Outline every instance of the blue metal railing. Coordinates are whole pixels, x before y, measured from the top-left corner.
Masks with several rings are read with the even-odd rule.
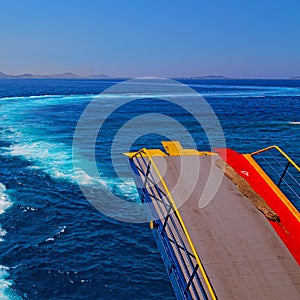
[[[174,202],[161,177],[152,159],[147,153],[147,149],[143,149],[130,157],[130,164],[136,175],[136,179],[138,188],[142,201],[146,206],[151,222],[151,226],[159,246],[163,251],[162,255],[166,255],[165,265],[166,265],[173,287],[178,298],[187,299],[216,299],[216,296],[209,281],[203,266],[191,242],[189,236],[187,236],[185,227]]]

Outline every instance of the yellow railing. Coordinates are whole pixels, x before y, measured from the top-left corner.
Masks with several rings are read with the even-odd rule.
[[[292,165],[296,171],[300,172],[300,167],[279,147],[275,145],[256,151],[250,154],[245,154],[245,156],[254,167],[269,184],[270,186],[287,207],[290,211],[296,218],[300,223],[300,214],[294,203],[292,201],[294,197],[296,201],[300,200],[300,194],[293,188],[288,184],[286,184],[284,189],[280,187],[281,182],[283,181],[286,173],[288,169],[288,167]],[[255,155],[259,155],[264,152],[266,152],[273,149],[277,150],[287,161],[287,165],[285,166],[282,174],[277,173],[279,180],[276,184],[270,177],[267,173],[257,161],[254,157]],[[288,175],[291,180],[299,187],[300,186],[299,182],[293,175],[289,173]],[[272,155],[270,156],[278,163],[277,159]],[[271,167],[275,172],[277,171]],[[262,157],[265,161],[267,160]],[[289,194],[286,193],[289,192]]]
[[[267,151],[271,149],[275,149],[279,151],[288,161],[289,163],[290,161],[290,164],[294,166],[298,172],[300,172],[300,168],[286,153],[279,147],[275,145],[271,145],[273,146],[270,146],[266,148],[256,151],[250,154],[251,156]]]
[[[184,234],[186,238],[198,265],[202,276],[211,297],[211,299],[216,300],[217,298],[213,289],[206,273],[203,265],[197,253],[187,229],[180,214],[173,198],[157,166],[146,148],[144,148],[133,154],[130,158],[132,159],[138,155],[141,154],[145,154],[151,163],[151,165],[154,169],[166,193],[166,194],[170,201],[178,218],[180,224],[183,230]]]

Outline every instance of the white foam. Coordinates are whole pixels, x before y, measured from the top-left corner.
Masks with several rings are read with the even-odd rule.
[[[139,196],[136,189],[136,186],[133,179],[131,178],[102,178],[102,179],[106,186],[111,192],[120,197],[125,198],[130,201],[138,202],[139,200]]]
[[[96,179],[89,175],[85,172],[82,170],[78,169],[74,170],[75,169],[69,170],[65,170],[65,172],[59,169],[53,168],[50,174],[53,178],[66,180],[72,183],[77,184],[84,185],[84,186],[100,184],[104,186],[105,186],[105,182]]]
[[[0,266],[0,299],[3,300],[22,299],[21,297],[14,293],[14,291],[10,288],[13,284],[12,280],[8,279],[9,277],[9,268],[5,266],[1,265]],[[8,193],[7,192],[6,186],[4,184],[0,183],[0,214],[3,214],[12,204],[11,200]],[[6,230],[2,229],[0,224],[0,242],[3,242],[5,234],[6,235],[7,234]]]
[[[24,207],[21,206],[20,208],[22,208],[24,212],[32,211],[36,211],[37,209],[38,208],[28,206]]]
[[[66,226],[64,226],[59,230],[58,234],[60,237],[61,233],[64,233],[66,229]]]
[[[16,300],[23,299],[23,298],[16,294],[11,288],[12,284],[13,284],[12,280],[8,279],[9,275],[9,271],[8,273],[9,268],[4,266],[0,265],[0,299],[3,300]]]
[[[12,204],[9,196],[6,191],[6,188],[4,184],[0,183],[0,214],[4,213]]]
[[[20,156],[31,162],[33,164],[28,168],[42,170],[56,180],[65,180],[71,183],[87,186],[101,187],[106,188],[116,195],[127,200],[137,202],[139,201],[139,199],[133,179],[129,178],[110,178],[101,176],[93,176],[80,169],[76,169],[73,167],[71,149],[63,143],[54,143],[39,141],[38,142],[17,144],[12,145],[5,150],[7,151],[2,154],[13,156]]]
[[[7,151],[2,154],[13,156],[21,156],[35,165],[29,167],[32,169],[39,169],[45,172],[55,179],[66,180],[74,184],[78,184],[86,186],[101,186],[109,189],[117,195],[122,196],[122,195],[131,200],[137,200],[137,195],[135,185],[133,180],[129,178],[122,179],[120,178],[94,177],[79,169],[74,169],[72,162],[72,155],[69,148],[62,143],[53,143],[41,141],[37,141],[39,142],[16,144],[12,145],[5,150]],[[123,193],[127,190],[126,194]]]
[[[6,188],[4,184],[0,183],[0,214],[3,214],[12,204],[9,196],[7,193],[7,192]],[[5,236],[7,232],[3,229],[2,228],[0,223],[0,241],[3,241],[3,237]]]
[[[51,238],[47,238],[46,241],[46,242],[53,241],[54,241],[54,238],[52,236]]]
[[[7,289],[8,291],[12,284],[12,282],[11,281],[7,279],[9,277],[8,268],[4,266],[0,265],[0,298],[4,300],[8,299],[12,299],[7,296]]]
[[[60,238],[63,233],[65,233],[66,229],[66,226],[64,226],[60,228],[59,229],[53,236],[46,239],[45,242],[51,242],[55,241],[56,236],[57,237]]]
[[[6,230],[2,229],[0,225],[0,242],[3,242],[4,239],[2,238],[7,234]]]
[[[97,175],[92,175],[87,173],[80,169],[74,169],[72,161],[72,150],[70,146],[63,143],[53,142],[46,139],[42,132],[38,135],[25,130],[21,122],[19,122],[19,111],[23,114],[28,110],[34,107],[47,105],[64,104],[68,102],[73,102],[85,100],[97,96],[95,95],[56,95],[54,96],[48,95],[42,96],[21,97],[5,98],[6,102],[1,107],[2,116],[6,115],[8,119],[0,119],[0,123],[3,123],[5,130],[1,132],[2,137],[11,141],[11,146],[1,149],[3,155],[22,157],[32,163],[28,168],[41,170],[48,174],[54,179],[65,180],[75,184],[97,186],[102,186],[111,190],[113,193],[131,200],[138,199],[134,183],[128,179],[123,180],[118,178],[101,178]],[[112,100],[105,101],[105,99],[110,97],[117,98],[126,96],[135,98],[142,95],[132,94],[121,94],[117,95],[113,94],[99,96],[103,102],[109,104]]]
[[[9,147],[4,149],[3,155],[14,156],[19,156],[34,164],[29,168],[34,169],[41,169],[47,173],[51,176],[55,178],[68,178],[70,181],[74,175],[73,173],[71,153],[65,144],[61,143],[53,143],[42,141],[38,141],[30,143],[20,143],[14,144]]]
[[[82,95],[78,94],[78,95],[38,95],[27,96],[11,97],[6,97],[0,98],[0,101],[4,101],[8,102],[15,101],[21,102],[25,99],[26,103],[23,102],[22,105],[30,105],[33,101],[37,104],[39,103],[34,100],[43,100],[43,101],[42,105],[49,104],[49,102],[45,103],[45,100],[50,99],[52,103],[63,102],[68,99],[70,100],[90,98],[95,96],[97,95],[91,94],[86,94]],[[30,103],[28,99],[32,100]]]

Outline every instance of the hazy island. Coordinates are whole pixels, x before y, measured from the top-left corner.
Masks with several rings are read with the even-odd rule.
[[[11,75],[0,72],[0,79],[105,79],[112,78],[109,76],[104,74],[100,74],[90,75],[84,76],[69,72],[56,74],[43,75],[27,73],[18,75]]]

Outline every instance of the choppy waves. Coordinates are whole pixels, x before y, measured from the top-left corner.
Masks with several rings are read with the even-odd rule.
[[[65,180],[73,184],[78,184],[86,186],[102,186],[103,188],[107,188],[113,193],[130,201],[138,201],[138,197],[134,182],[132,178],[119,178],[95,177],[88,174],[82,170],[73,168],[71,149],[66,145],[62,143],[52,143],[41,141],[38,142],[14,144],[7,148],[3,149],[2,155],[22,157],[31,163],[31,164],[28,168],[41,170],[49,175],[54,179],[59,180]]]
[[[0,140],[10,145],[0,147],[0,154],[5,157],[17,158],[21,158],[29,163],[28,168],[34,171],[41,171],[47,174],[55,180],[64,181],[74,184],[97,186],[110,189],[114,193],[124,197],[130,200],[137,200],[137,196],[134,183],[132,179],[106,178],[96,178],[79,169],[74,169],[72,162],[72,152],[71,145],[61,142],[55,140],[56,136],[45,134],[46,127],[39,118],[30,120],[29,117],[33,110],[45,106],[50,106],[64,105],[69,102],[87,101],[89,95],[79,96],[46,96],[17,97],[3,98],[1,100]],[[10,276],[8,267],[0,265],[0,299],[21,299],[11,288],[13,282]],[[4,214],[6,210],[12,206],[12,202],[4,184],[0,183],[0,214]],[[55,233],[51,236],[45,239],[44,243],[52,243],[63,235],[67,226],[63,226]],[[7,232],[2,228],[0,223],[0,242],[4,242]],[[20,207],[25,213],[37,210],[30,206],[24,206],[24,208]],[[24,118],[28,120],[29,126],[24,122]],[[127,192],[123,195],[125,184]]]
[[[100,177],[73,166],[71,135],[82,108],[96,95],[90,94],[82,95],[53,95],[1,98],[0,125],[0,154],[13,165],[15,161],[22,161],[25,183],[22,187],[25,198],[12,207],[12,197],[4,184],[0,184],[0,214],[5,214],[9,208],[16,208],[16,213],[25,215],[23,225],[30,227],[15,236],[22,240],[24,231],[31,240],[23,251],[30,257],[32,247],[42,263],[50,259],[41,252],[51,248],[47,254],[57,251],[53,246],[61,245],[59,254],[53,254],[52,259],[57,262],[57,266],[44,267],[36,271],[43,271],[44,286],[35,288],[48,294],[47,285],[49,280],[53,280],[65,292],[66,283],[83,283],[90,276],[89,284],[93,283],[93,278],[101,267],[112,287],[117,286],[120,281],[119,276],[111,277],[112,271],[123,258],[128,267],[133,265],[132,260],[126,258],[126,254],[134,249],[143,262],[150,274],[139,282],[142,292],[135,297],[142,297],[146,280],[157,278],[157,274],[165,274],[164,270],[157,270],[159,263],[153,266],[152,259],[158,258],[156,251],[149,259],[151,245],[142,247],[153,241],[148,237],[144,239],[145,230],[134,226],[136,233],[129,232],[126,226],[115,227],[109,222],[97,223],[100,217],[97,211],[92,221],[79,213],[75,222],[74,212],[83,206],[76,197],[79,190],[73,187],[78,184],[90,187],[97,187],[108,189],[116,195],[130,201],[139,201],[133,179],[104,176],[99,169]],[[231,147],[243,146],[247,152],[262,137],[261,144],[269,142],[277,132],[280,138],[284,129],[286,137],[292,134],[296,141],[297,122],[289,122],[298,118],[291,114],[297,110],[298,104],[293,102],[294,108],[276,118],[274,112],[280,110],[279,97],[300,97],[300,87],[244,86],[191,84],[199,93],[212,99],[216,102],[227,134],[227,138],[232,141]],[[0,299],[19,299],[12,289],[14,284],[10,276],[10,269],[5,266],[0,266]],[[34,177],[36,181],[46,177],[48,186],[38,193],[27,191],[29,183],[28,175],[43,175]],[[122,97],[133,99],[158,95],[142,94],[136,95],[132,94],[106,95],[102,96],[104,105],[110,105],[110,101]],[[23,274],[18,274],[25,285],[35,284],[34,262],[28,270],[24,267]],[[86,277],[77,276],[74,282],[72,266],[83,260],[81,268],[88,268]],[[83,252],[86,246],[91,253],[97,240],[97,252],[88,257],[81,257],[75,245],[81,238],[80,245]],[[157,298],[172,298],[173,294],[163,294],[166,281],[162,280],[163,288],[157,283]],[[0,241],[8,243],[9,235],[4,228],[0,227]],[[63,269],[61,260],[62,255],[69,255],[70,262]],[[141,278],[141,263],[132,266],[137,273],[136,278]],[[116,248],[123,253],[119,258],[116,252],[112,258],[108,250]],[[132,283],[125,269],[124,271],[123,284]],[[94,290],[104,281],[101,274],[95,282]],[[64,249],[66,245],[74,248],[72,255]],[[93,263],[93,274],[89,268],[95,257],[99,258]],[[174,94],[164,94],[161,98],[174,97]],[[261,131],[257,130],[258,118],[260,121]],[[31,235],[32,228],[36,228],[35,237]],[[57,217],[59,209],[63,210],[58,221]],[[249,107],[245,104],[245,98],[249,98]],[[27,275],[32,271],[32,276],[27,282]],[[80,296],[86,296],[86,286]],[[16,254],[12,252],[11,258],[13,262]],[[252,125],[248,125],[253,123],[253,134],[249,129]],[[36,184],[35,190],[44,186]],[[58,187],[56,191],[51,191],[54,185]],[[186,97],[191,95],[179,94],[177,96]],[[114,239],[119,239],[120,243],[116,245]],[[287,110],[284,102],[282,103],[283,110]],[[114,293],[112,298],[117,298],[117,292]],[[105,250],[101,253],[102,242]],[[70,294],[68,298],[74,298],[74,294]],[[90,227],[84,227],[91,221]],[[266,103],[262,110],[261,103]],[[273,116],[266,121],[266,116]],[[37,198],[31,199],[33,193]],[[244,113],[239,113],[243,107]],[[254,115],[253,108],[258,114]],[[12,240],[12,244],[19,241]],[[107,258],[101,262],[102,257]],[[75,107],[71,112],[70,107]],[[107,231],[103,231],[106,225]],[[18,282],[17,276],[14,282]],[[37,221],[32,216],[36,217]]]
[[[0,266],[0,299],[6,300],[11,299],[23,299],[17,295],[11,288],[12,284],[13,286],[13,282],[9,277],[9,268],[5,266],[1,265]],[[7,190],[4,184],[0,183],[0,214],[3,214],[12,204],[11,200],[7,192]],[[0,225],[0,242],[3,242],[7,233],[6,230],[2,229],[1,224]]]
[[[126,190],[132,191],[124,196],[130,200],[138,198],[133,180],[129,178],[122,179],[116,178],[96,177],[89,174],[80,169],[74,169],[72,161],[72,152],[71,145],[63,142],[56,141],[60,136],[61,132],[46,132],[49,128],[48,124],[39,118],[31,120],[28,116],[32,113],[32,110],[45,107],[64,105],[68,102],[70,105],[85,101],[89,101],[93,95],[70,95],[66,96],[62,95],[47,95],[43,96],[19,97],[2,98],[2,116],[4,116],[0,124],[4,129],[0,130],[0,137],[12,144],[8,147],[2,147],[2,155],[17,157],[21,157],[31,163],[30,167],[38,169],[50,175],[53,179],[66,180],[70,183],[84,185],[101,185],[106,188],[119,195],[123,194],[122,190],[126,185]],[[28,126],[21,121],[25,117],[28,121]]]
[[[5,186],[4,184],[0,183],[0,214],[3,214],[12,204],[11,202]]]

